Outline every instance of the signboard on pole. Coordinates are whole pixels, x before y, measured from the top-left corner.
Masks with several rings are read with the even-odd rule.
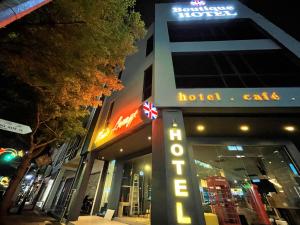
[[[13,122],[1,119],[0,120],[0,129],[16,133],[23,134],[27,134],[32,132],[32,130],[29,126]]]

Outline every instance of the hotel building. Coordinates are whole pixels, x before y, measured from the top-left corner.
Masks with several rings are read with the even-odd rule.
[[[238,224],[271,224],[273,220],[278,224],[300,224],[300,188],[299,169],[300,163],[299,142],[300,122],[299,112],[300,100],[300,43],[263,17],[237,1],[205,1],[155,4],[155,20],[148,30],[146,37],[138,43],[138,52],[127,59],[125,69],[119,74],[125,89],[106,99],[95,123],[95,128],[89,144],[83,149],[82,159],[69,208],[68,219],[76,220],[80,211],[79,207],[91,182],[89,178],[95,160],[104,161],[102,169],[95,185],[97,186],[90,213],[104,215],[108,209],[114,210],[114,216],[120,221],[142,220],[154,225],[207,224],[233,225]]]

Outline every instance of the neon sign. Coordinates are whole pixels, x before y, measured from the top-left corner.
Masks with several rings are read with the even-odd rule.
[[[127,127],[126,128],[130,126],[133,120],[137,117],[138,111],[137,109],[136,111],[125,118],[122,117],[124,116],[120,116],[117,122],[112,130],[113,131],[115,131],[123,127]]]
[[[184,209],[183,211],[184,206],[182,201],[179,200],[182,198],[187,198],[189,195],[186,178],[183,174],[184,167],[186,163],[183,157],[185,150],[182,144],[181,143],[183,139],[182,138],[182,134],[181,129],[177,128],[177,127],[174,123],[173,127],[169,131],[169,140],[171,141],[170,150],[171,155],[173,159],[171,159],[171,164],[174,165],[177,177],[174,180],[174,194],[176,198],[176,213],[177,223],[180,224],[191,224],[191,217],[184,215]]]
[[[121,133],[126,131],[129,128],[134,126],[138,124],[142,121],[139,114],[139,109],[136,109],[134,112],[127,116],[120,116],[116,122],[111,124],[115,124],[112,126],[106,127],[100,130],[96,137],[95,142],[95,144],[99,145],[101,143],[105,140],[111,139],[114,136],[116,136]]]
[[[174,7],[172,8],[172,12],[179,18],[204,18],[225,17],[233,17],[238,15],[236,11],[234,6],[230,5],[222,5],[206,6],[206,2],[202,0],[194,0],[190,2],[190,3],[192,7]]]

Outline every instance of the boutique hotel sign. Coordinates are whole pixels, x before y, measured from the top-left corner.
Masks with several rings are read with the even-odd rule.
[[[238,15],[234,6],[225,4],[220,4],[208,5],[207,6],[206,1],[198,0],[194,0],[190,2],[190,6],[189,7],[185,7],[177,6],[172,8],[172,10],[173,14],[177,16],[179,18],[207,18],[228,17],[233,17]]]

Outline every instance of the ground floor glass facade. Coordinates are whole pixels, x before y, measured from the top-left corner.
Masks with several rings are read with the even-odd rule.
[[[233,224],[271,224],[272,218],[283,218],[290,224],[295,224],[300,219],[296,212],[300,199],[299,191],[300,187],[294,177],[299,175],[296,167],[289,156],[285,146],[233,145],[193,145],[193,152],[197,179],[201,196],[202,205],[206,213],[212,213],[216,214],[220,225]]]

